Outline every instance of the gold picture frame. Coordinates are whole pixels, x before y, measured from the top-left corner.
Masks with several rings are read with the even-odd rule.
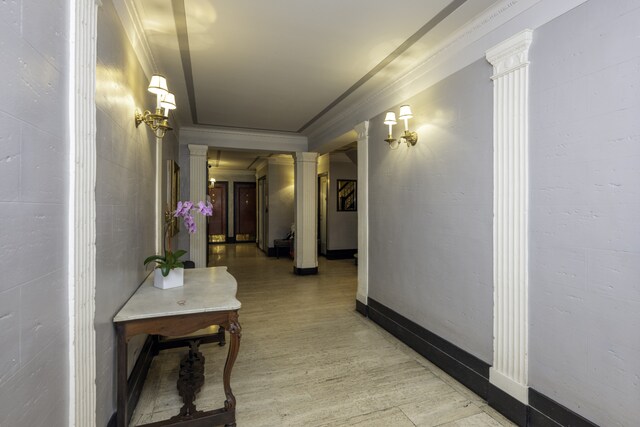
[[[177,204],[180,197],[180,168],[174,160],[167,160],[167,175],[166,173],[167,180],[166,187],[167,191],[166,195],[167,205],[167,218],[169,222],[168,226],[167,235],[171,237],[175,236],[179,231],[179,221],[173,215],[173,214],[177,208]]]
[[[357,211],[357,180],[345,180],[337,179],[337,211]]]

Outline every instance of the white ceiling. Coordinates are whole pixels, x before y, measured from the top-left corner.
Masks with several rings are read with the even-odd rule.
[[[401,51],[416,52],[416,46],[432,43],[433,38],[443,38],[495,1],[491,0],[398,0],[391,2],[364,0],[246,0],[242,1],[200,0],[133,0],[143,26],[158,71],[167,76],[170,90],[176,94],[178,108],[175,113],[181,126],[206,125],[239,128],[298,132],[364,81],[375,76],[386,66],[397,67],[406,62],[392,61]]]

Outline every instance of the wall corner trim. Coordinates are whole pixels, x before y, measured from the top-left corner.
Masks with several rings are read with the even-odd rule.
[[[96,262],[96,185],[97,175],[96,104],[95,100],[96,84],[98,4],[94,1],[72,1],[69,10],[69,39],[68,122],[70,138],[69,146],[68,229],[67,253],[68,257],[68,361],[69,367],[68,414],[70,426],[96,426],[97,389],[96,384],[96,339],[95,324]]]

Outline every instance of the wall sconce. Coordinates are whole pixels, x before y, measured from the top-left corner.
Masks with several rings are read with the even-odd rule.
[[[209,188],[211,189],[215,187],[215,181],[216,183],[215,177],[214,179],[213,177],[209,179],[210,185],[209,183]]]
[[[153,114],[147,109],[143,114],[136,110],[135,115],[136,128],[143,122],[147,124],[154,132],[157,138],[163,138],[167,131],[172,129],[168,123],[168,118],[169,110],[176,109],[175,96],[168,91],[167,85],[165,77],[158,75],[153,75],[148,88],[149,92],[156,94],[157,99],[155,112]]]
[[[415,146],[418,140],[418,136],[416,132],[410,131],[408,128],[408,120],[413,117],[410,105],[404,105],[400,107],[399,118],[404,121],[405,129],[399,139],[399,141],[393,138],[392,133],[393,125],[397,124],[395,113],[391,111],[387,112],[385,117],[384,124],[389,126],[389,134],[387,139],[384,139],[392,149],[396,149],[400,142],[405,142],[409,148],[409,146]]]

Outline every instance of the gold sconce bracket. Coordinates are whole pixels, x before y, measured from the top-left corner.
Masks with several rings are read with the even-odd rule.
[[[401,143],[402,142],[406,142],[408,146],[415,146],[418,140],[418,136],[417,132],[413,131],[409,131],[405,130],[400,138]]]
[[[148,110],[146,110],[142,113],[136,109],[135,114],[135,124],[137,128],[143,122],[151,128],[158,137],[163,137],[167,130],[172,130],[168,123],[168,117],[162,114],[162,110],[157,108],[155,113],[152,113]]]

